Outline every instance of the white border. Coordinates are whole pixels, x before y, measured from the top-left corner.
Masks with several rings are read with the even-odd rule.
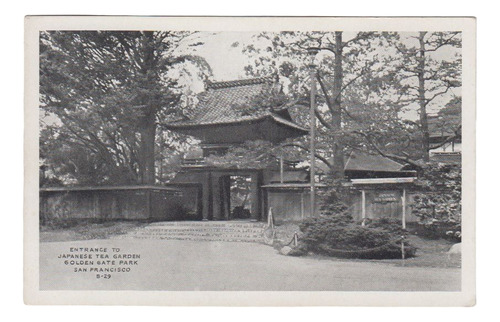
[[[157,305],[185,305],[296,306],[354,305],[373,306],[470,306],[475,304],[475,108],[476,23],[474,18],[304,18],[170,17],[100,17],[92,16],[38,17],[33,16],[25,18],[25,176],[24,199],[24,303],[33,304]],[[55,30],[59,29],[70,30],[139,30],[143,29],[158,30],[256,31],[263,30],[348,30],[418,31],[424,29],[430,31],[463,31],[463,149],[463,243],[462,292],[200,292],[104,291],[38,291],[38,284],[38,128],[38,34],[40,30]]]

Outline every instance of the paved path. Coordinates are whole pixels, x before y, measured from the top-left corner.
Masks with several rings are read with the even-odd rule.
[[[397,267],[391,263],[383,263],[303,257],[288,257],[280,255],[271,247],[259,244],[232,242],[211,242],[168,240],[92,240],[90,241],[52,242],[40,242],[40,289],[45,290],[171,290],[185,291],[200,290],[225,291],[239,290],[256,291],[432,291],[458,291],[460,287],[460,268]],[[111,273],[110,279],[96,278],[96,272],[77,273],[73,272],[76,266],[66,266],[63,259],[57,258],[61,254],[68,254],[70,247],[106,247],[111,257],[113,253],[110,247],[120,247],[120,253],[136,253],[141,255],[136,265],[131,265],[129,273]]]

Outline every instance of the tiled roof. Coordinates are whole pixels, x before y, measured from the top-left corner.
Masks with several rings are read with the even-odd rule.
[[[436,162],[448,164],[460,164],[461,162],[461,153],[459,152],[432,152],[430,156],[430,160]]]
[[[404,165],[382,156],[377,154],[369,154],[364,152],[358,151],[353,151],[349,157],[345,165],[345,171],[371,171],[394,172],[400,171],[403,169]]]
[[[275,78],[269,77],[259,78],[219,82],[211,82],[207,83],[207,90],[199,95],[199,102],[194,112],[189,116],[187,120],[176,121],[169,124],[172,127],[195,126],[200,125],[223,124],[248,121],[261,119],[264,117],[271,117],[277,122],[290,126],[301,128],[294,123],[275,114],[269,109],[262,109],[252,105],[252,101],[257,98],[268,93],[272,95],[276,85]]]
[[[461,119],[459,115],[428,115],[428,125],[430,137],[446,137],[455,135],[455,131],[457,131],[461,124]]]

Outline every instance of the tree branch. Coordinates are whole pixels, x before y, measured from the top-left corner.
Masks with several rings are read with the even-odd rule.
[[[377,153],[384,157],[391,159],[395,161],[404,162],[414,166],[418,168],[418,169],[422,169],[422,165],[418,163],[418,162],[407,157],[400,156],[393,154],[384,152],[373,140],[369,135],[363,132],[359,131],[353,131],[353,133],[358,134],[364,137],[369,144],[374,148]]]
[[[297,143],[287,143],[281,146],[283,147],[290,146],[299,148],[308,152],[310,152],[310,150],[302,145],[301,145]],[[334,167],[333,166],[326,158],[320,155],[315,153],[315,157],[320,160],[326,165],[330,168]]]
[[[355,42],[359,40],[363,40],[367,39],[371,36],[375,34],[375,32],[359,32],[355,37],[347,41],[342,43],[342,48],[343,48],[349,45],[350,43]]]
[[[434,48],[426,49],[425,52],[432,52],[436,51],[440,48],[446,45],[451,45],[454,37],[460,33],[458,32],[453,32],[450,37],[445,39],[437,44]],[[429,44],[431,43],[426,43]]]
[[[316,117],[320,122],[322,125],[328,129],[331,129],[332,127],[323,117],[321,114],[321,112],[316,108],[315,107],[314,112]]]
[[[325,96],[326,102],[329,109],[332,114],[338,113],[341,111],[335,111],[334,106],[333,108],[333,103],[332,99],[328,93],[328,90],[322,79],[318,73],[317,75],[317,79],[320,85],[322,91]]]
[[[437,97],[446,93],[452,88],[451,84],[448,83],[446,89],[436,93],[430,98],[425,100],[425,105],[427,105],[433,100]]]

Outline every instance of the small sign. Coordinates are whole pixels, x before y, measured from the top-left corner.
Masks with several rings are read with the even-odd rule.
[[[397,202],[398,200],[398,199],[395,192],[390,192],[388,193],[381,193],[377,196],[374,198],[374,202],[378,203],[393,202]]]

